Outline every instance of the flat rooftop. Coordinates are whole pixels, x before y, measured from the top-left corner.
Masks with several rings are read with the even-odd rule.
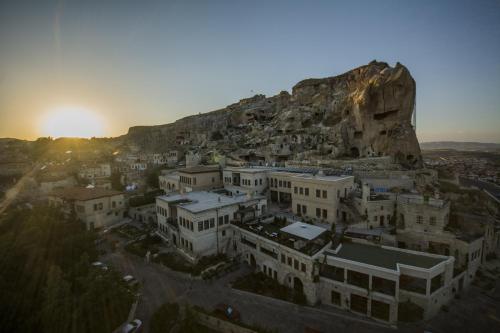
[[[237,167],[227,167],[223,170],[225,170],[237,173],[239,172],[244,173],[263,173],[268,171],[270,169],[260,168],[253,168],[245,167],[241,168]]]
[[[52,191],[49,195],[57,197],[68,200],[86,201],[105,197],[109,197],[117,195],[124,194],[122,192],[100,188],[94,188],[72,187],[67,188],[57,189]]]
[[[217,172],[220,170],[219,166],[197,166],[193,167],[181,169],[178,170],[179,173],[186,173],[191,174],[202,173],[206,173]]]
[[[326,231],[326,229],[314,225],[308,224],[301,222],[296,222],[285,227],[280,229],[280,231],[302,238],[308,240],[312,240],[316,238],[324,232]]]
[[[353,176],[331,176],[325,175],[301,174],[297,174],[292,177],[296,178],[308,180],[316,180],[334,182],[343,180],[351,178],[353,178]]]
[[[159,199],[168,203],[174,204],[178,202],[180,207],[193,213],[197,213],[209,210],[246,202],[252,200],[245,195],[228,196],[212,192],[202,191],[195,191],[182,194],[176,194],[160,196]],[[254,197],[254,199],[258,199],[261,197]]]
[[[440,258],[431,256],[424,253],[420,254],[405,252],[395,248],[375,246],[356,243],[342,243],[340,251],[336,254],[330,251],[326,252],[329,256],[336,257],[375,266],[392,270],[397,270],[397,264],[402,264],[426,269],[430,269],[438,264],[447,260],[446,258]]]

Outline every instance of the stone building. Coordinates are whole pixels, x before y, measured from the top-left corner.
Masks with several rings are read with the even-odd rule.
[[[57,189],[51,192],[48,198],[50,205],[61,207],[66,214],[73,214],[86,225],[87,229],[101,228],[109,226],[122,220],[126,209],[125,195],[121,192],[97,188],[88,188],[70,187],[72,188]]]
[[[205,190],[214,189],[222,187],[221,172],[219,166],[198,166],[196,167],[186,168],[178,170],[179,180],[179,185],[180,191],[185,192]]]
[[[235,255],[258,271],[262,272],[282,284],[297,292],[304,294],[309,304],[321,303],[331,305],[387,323],[396,323],[400,314],[409,303],[418,310],[418,315],[423,319],[429,318],[438,312],[442,305],[447,304],[451,298],[463,288],[453,274],[454,257],[388,247],[346,242],[332,246],[331,232],[317,226],[297,222],[283,226],[270,219],[259,222],[244,223],[236,220],[232,223],[233,230],[232,239]]]
[[[245,193],[250,194],[263,194],[268,187],[268,169],[260,168],[246,168],[226,167],[223,171],[223,184],[225,189],[235,194]]]
[[[242,207],[253,207],[256,216],[260,216],[266,209],[267,200],[263,197],[250,197],[246,195],[230,196],[204,191],[195,191],[185,193],[160,196],[156,200],[156,207],[159,235],[174,246],[178,251],[191,261],[196,261],[199,257],[220,253],[227,253],[230,249],[230,221],[234,219],[235,213]]]
[[[111,165],[108,163],[93,163],[84,165],[79,169],[78,174],[79,178],[84,179],[90,182],[96,179],[105,178],[109,178],[111,175]]]
[[[168,193],[180,191],[180,177],[178,173],[179,172],[173,171],[175,172],[164,173],[166,174],[161,174],[159,177],[159,187],[166,193]]]

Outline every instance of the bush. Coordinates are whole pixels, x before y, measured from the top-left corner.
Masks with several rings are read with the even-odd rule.
[[[179,318],[179,305],[176,303],[165,303],[157,310],[156,310],[151,319],[151,323],[150,332],[153,333],[158,333],[169,332],[172,328],[177,322]]]
[[[242,277],[236,280],[233,284],[234,288],[243,290],[266,296],[275,298],[296,303],[297,304],[306,304],[307,302],[304,293],[298,292],[278,283],[277,281],[269,277],[261,272],[253,273]]]

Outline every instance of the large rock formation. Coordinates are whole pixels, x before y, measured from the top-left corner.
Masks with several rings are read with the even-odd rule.
[[[396,162],[408,167],[417,167],[421,165],[420,148],[411,121],[415,103],[415,82],[406,67],[398,63],[394,68],[385,63],[373,61],[367,65],[359,67],[341,75],[320,79],[307,79],[294,85],[291,96],[286,90],[270,98],[260,95],[242,100],[223,109],[207,113],[187,117],[170,124],[147,127],[131,127],[126,138],[129,142],[139,145],[144,149],[169,149],[182,147],[186,149],[213,150],[248,160],[282,161],[290,159],[324,160],[381,156],[391,156]]]

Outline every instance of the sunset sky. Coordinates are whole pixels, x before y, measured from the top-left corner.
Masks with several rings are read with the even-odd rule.
[[[49,134],[53,121],[67,124],[68,131],[79,124],[99,122],[96,135],[113,136],[125,134],[130,126],[164,124],[185,116],[217,109],[258,93],[270,96],[290,88],[304,78],[336,75],[376,59],[394,65],[398,61],[407,66],[417,83],[417,133],[420,141],[448,140],[465,141],[500,142],[500,1],[150,1],[30,1],[16,0],[0,2],[0,136],[30,139]],[[76,116],[53,118],[61,110],[70,110]]]

